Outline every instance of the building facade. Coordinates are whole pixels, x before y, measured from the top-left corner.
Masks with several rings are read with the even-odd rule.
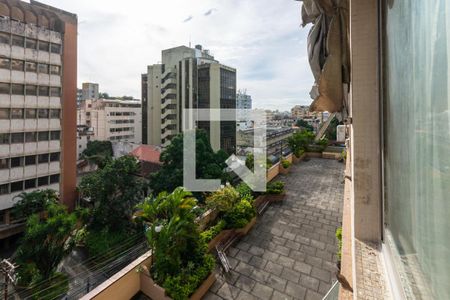
[[[239,90],[236,97],[237,121],[237,126],[238,130],[241,129],[247,129],[251,127],[253,123],[250,119],[250,114],[249,110],[253,109],[252,108],[252,99],[250,95],[247,95],[246,90],[240,91],[242,90]]]
[[[182,131],[182,116],[184,108],[236,108],[236,70],[221,64],[211,55],[208,50],[204,50],[198,44],[194,49],[184,46],[168,49],[162,51],[162,64],[149,65],[146,73],[141,76],[143,107],[142,117],[143,121],[143,143],[166,147],[174,136]],[[235,122],[199,122],[197,126],[208,131],[210,135],[211,144],[215,150],[224,149],[231,153],[235,146]]]
[[[95,83],[84,82],[86,83],[82,83],[81,96],[82,96],[81,100],[93,99],[95,100],[99,99],[99,84]]]
[[[77,90],[76,86],[77,66],[77,19],[76,15],[33,1],[29,3],[13,0],[5,0],[0,3],[0,183],[0,211],[1,215],[0,238],[11,236],[19,231],[17,222],[11,219],[9,210],[14,204],[16,196],[24,191],[28,192],[37,189],[51,188],[60,192],[62,202],[72,209],[75,202],[76,174],[76,118],[73,113],[76,109]]]

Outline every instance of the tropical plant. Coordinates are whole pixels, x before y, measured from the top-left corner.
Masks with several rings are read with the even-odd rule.
[[[113,154],[112,143],[109,141],[89,141],[86,149],[82,153],[82,157],[92,163],[96,164],[99,168],[103,168],[111,159],[112,161]]]
[[[280,181],[276,181],[272,182],[269,182],[266,187],[266,194],[282,194],[284,191],[284,183]]]
[[[296,132],[290,137],[288,139],[288,144],[290,148],[293,152],[296,157],[300,157],[301,155],[301,150],[308,150],[309,145],[314,141],[315,136],[313,132],[311,131],[303,130],[305,131],[300,131]]]
[[[244,182],[242,182],[238,184],[235,189],[239,194],[241,198],[251,196],[253,195],[253,190]]]
[[[302,119],[298,119],[300,120],[297,120],[296,125],[297,127],[301,127],[308,131],[312,131],[314,130],[313,126],[309,124],[309,123]]]
[[[256,211],[252,204],[251,205],[252,198],[242,198],[236,205],[232,207],[232,209],[225,214],[223,218],[226,224],[226,228],[242,228],[256,215]]]
[[[38,213],[43,212],[49,205],[58,203],[59,198],[57,192],[51,189],[47,189],[43,190],[37,190],[30,192],[23,192],[13,198],[18,200],[13,207],[12,212],[15,218],[27,218],[32,215]]]
[[[207,243],[213,239],[225,228],[226,224],[227,223],[223,220],[220,220],[216,225],[212,226],[207,230],[203,231],[200,235],[202,239],[205,243]]]
[[[252,171],[254,171],[254,156],[251,152],[250,154],[247,154],[245,163],[246,167]],[[273,164],[272,163],[272,162],[268,157],[265,162],[258,162],[261,164],[265,165],[265,166],[267,170],[271,168]]]
[[[220,213],[226,212],[230,210],[239,200],[240,196],[237,190],[231,185],[227,184],[227,185],[222,187],[218,190],[214,192],[206,198],[206,205],[210,208],[215,210]]]
[[[282,159],[281,162],[281,164],[284,169],[288,169],[291,165],[291,162],[285,159]]]

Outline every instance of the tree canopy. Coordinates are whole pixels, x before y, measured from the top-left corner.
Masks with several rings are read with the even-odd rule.
[[[111,160],[113,156],[113,152],[112,145],[110,141],[88,141],[87,148],[83,151],[82,156],[89,161],[96,164],[100,168],[104,167],[107,163],[107,162]]]
[[[309,123],[302,119],[298,119],[296,123],[297,128],[298,127],[301,127],[309,131],[314,131],[314,130],[313,126],[309,124]]]
[[[49,189],[43,190],[37,190],[30,192],[23,192],[14,198],[19,199],[13,207],[12,212],[16,218],[27,218],[32,215],[38,213],[43,212],[50,204],[54,204],[58,203],[58,196],[55,190]]]

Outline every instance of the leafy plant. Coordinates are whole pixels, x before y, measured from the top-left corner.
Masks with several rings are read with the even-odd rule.
[[[309,123],[302,119],[298,119],[300,120],[297,120],[296,125],[297,127],[301,127],[308,131],[312,131],[311,132],[314,130],[313,126],[309,124]]]
[[[15,218],[27,218],[32,215],[38,213],[43,212],[49,205],[53,204],[57,204],[59,199],[58,195],[56,191],[51,189],[47,189],[43,190],[37,190],[30,192],[23,192],[13,198],[19,199],[13,207],[12,212]]]
[[[245,182],[241,182],[236,186],[236,190],[239,194],[241,198],[251,196],[253,195],[253,191]]]
[[[284,158],[281,162],[281,164],[284,169],[288,169],[291,165],[291,162],[285,159]]]
[[[266,194],[282,194],[284,191],[284,183],[280,181],[276,181],[272,182],[269,182],[266,187]]]
[[[253,171],[254,171],[254,155],[250,153],[250,154],[247,155],[245,163],[247,168],[248,168]],[[265,166],[267,170],[271,168],[273,164],[272,163],[272,162],[268,157],[265,162],[257,162]]]
[[[338,260],[341,261],[342,255],[342,227],[341,227],[337,229],[335,235],[337,239],[338,243],[338,253],[337,251]]]
[[[230,210],[239,200],[240,196],[238,192],[235,188],[228,184],[227,185],[212,193],[206,200],[206,205],[211,208],[219,212],[226,212]]]
[[[109,258],[113,257],[118,254],[117,251],[113,251],[112,249],[116,249],[118,245],[123,245],[130,241],[130,233],[125,231],[126,230],[111,231],[106,228],[100,230],[92,229],[86,232],[84,239],[86,248],[90,257],[96,257],[103,261]],[[133,239],[133,244],[135,241]]]
[[[203,241],[206,243],[210,242],[213,239],[225,228],[226,224],[227,223],[223,220],[220,220],[217,224],[211,227],[207,230],[203,231],[200,235]]]
[[[225,220],[227,228],[241,228],[245,226],[256,214],[256,210],[251,203],[251,198],[243,198],[229,211],[224,215],[223,219]]]
[[[81,156],[90,162],[94,163],[100,168],[102,168],[112,159],[113,155],[112,143],[109,141],[89,141],[86,148],[83,152]]]
[[[300,151],[303,150],[307,150],[309,146],[314,140],[315,136],[313,132],[306,130],[302,130],[304,131],[299,131],[294,133],[291,137],[288,138],[288,144],[290,148],[297,157],[301,157]]]

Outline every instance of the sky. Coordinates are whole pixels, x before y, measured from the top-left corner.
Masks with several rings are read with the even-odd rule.
[[[100,84],[100,91],[116,96],[130,95],[141,99],[140,75],[146,71],[146,66],[160,62],[161,58],[161,50],[182,45],[200,44],[207,49],[222,63],[237,69],[237,89],[245,89],[252,96],[254,108],[278,109],[285,111],[298,104],[311,104],[309,92],[314,80],[308,64],[306,39],[309,29],[300,27],[300,2],[291,0],[98,0],[41,0],[43,2],[78,15],[78,87],[83,82],[96,82]]]

